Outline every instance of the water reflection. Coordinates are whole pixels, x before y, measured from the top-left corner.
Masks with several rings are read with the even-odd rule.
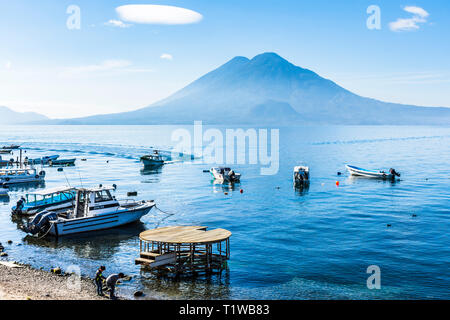
[[[4,196],[0,196],[0,205],[5,205],[9,204],[10,200],[10,199],[9,195],[2,195]]]
[[[137,237],[141,232],[145,231],[145,225],[141,222],[137,222],[132,224],[118,228],[111,229],[92,232],[83,233],[76,235],[66,236],[59,238],[49,237],[42,239],[27,235],[22,241],[28,245],[57,249],[65,248],[70,249],[80,258],[96,259],[101,260],[106,260],[119,251],[122,244]]]
[[[231,299],[230,280],[230,274],[229,269],[224,270],[221,274],[217,274],[213,275],[194,278],[190,277],[191,278],[182,277],[178,279],[174,279],[173,277],[161,276],[152,273],[143,267],[141,270],[141,282],[144,287],[144,290],[149,291],[163,292],[171,299],[181,298],[190,299],[202,299],[206,300],[211,299]]]
[[[349,184],[355,184],[363,182],[380,183],[388,184],[393,185],[400,183],[401,179],[378,179],[360,176],[355,176],[351,175],[350,177],[349,175],[346,181]]]
[[[304,184],[298,184],[294,186],[295,193],[299,196],[304,196],[308,194],[310,186],[310,183],[306,183]]]
[[[225,182],[216,180],[212,180],[211,182],[213,186],[213,192],[216,193],[222,193],[220,192],[226,193],[234,191],[238,188],[240,187],[240,183],[230,182]]]
[[[145,167],[140,170],[141,175],[146,177],[147,178],[141,182],[145,183],[156,183],[160,182],[162,172],[162,168],[164,168],[160,166],[158,167]]]
[[[40,189],[45,188],[45,183],[44,181],[41,181],[37,182],[24,183],[12,185],[9,186],[9,191],[18,192],[23,192],[28,191],[34,189]]]

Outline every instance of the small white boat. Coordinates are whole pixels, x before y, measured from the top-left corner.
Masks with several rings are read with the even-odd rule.
[[[294,168],[293,177],[294,186],[299,187],[309,184],[310,180],[310,171],[309,167],[303,166],[298,166]]]
[[[44,181],[46,173],[43,171],[38,172],[36,168],[18,168],[14,169],[0,169],[0,184],[8,185],[12,184],[27,183],[40,182]]]
[[[144,165],[144,167],[156,167],[164,165],[164,159],[159,153],[157,150],[154,150],[154,153],[150,155],[146,155],[141,157],[141,161]]]
[[[113,187],[100,187],[96,188],[76,188],[75,207],[71,210],[59,213],[45,211],[37,214],[29,224],[24,229],[27,233],[36,234],[53,235],[57,237],[67,235],[113,228],[121,226],[138,221],[143,216],[149,213],[155,205],[154,201],[132,201],[120,203],[111,195],[111,191],[116,189]]]
[[[387,180],[388,179],[395,179],[395,177],[400,177],[400,173],[396,172],[396,170],[391,168],[388,172],[383,171],[369,170],[357,167],[356,166],[346,165],[347,170],[349,171],[350,175],[355,176],[367,177],[370,178],[383,179]]]
[[[33,215],[45,210],[48,211],[64,211],[74,207],[75,199],[75,188],[67,187],[58,187],[56,188],[48,189],[27,194],[18,201],[16,205],[12,207],[12,213],[19,215]]]
[[[211,167],[210,172],[216,180],[223,182],[240,182],[241,174],[239,173],[235,173],[231,168],[223,167],[218,167],[216,168],[212,168]]]

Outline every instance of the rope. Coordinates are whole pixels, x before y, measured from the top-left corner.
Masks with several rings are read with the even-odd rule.
[[[169,216],[172,216],[176,214],[172,213],[169,213],[164,211],[160,209],[155,205],[155,209],[156,209],[161,212]]]
[[[38,238],[36,239],[40,239],[38,240],[42,239],[48,235],[51,229],[51,224],[50,224],[48,229],[45,233],[44,235],[36,237]]]
[[[171,216],[175,215],[176,214],[166,212],[160,209],[155,205],[155,209],[156,209],[164,214],[166,214],[166,217],[162,218],[159,222],[157,222],[155,227],[158,228],[161,224],[163,222]]]

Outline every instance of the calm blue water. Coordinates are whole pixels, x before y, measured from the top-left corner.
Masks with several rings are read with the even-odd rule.
[[[387,299],[450,298],[450,237],[448,232],[450,225],[450,127],[316,127],[280,128],[280,170],[276,176],[261,176],[259,165],[233,165],[243,176],[241,186],[232,191],[213,184],[209,174],[201,172],[211,167],[198,161],[169,164],[157,171],[143,171],[138,160],[150,147],[167,149],[174,145],[170,134],[178,127],[164,126],[17,126],[0,128],[0,144],[20,143],[27,148],[30,159],[57,153],[63,158],[77,157],[77,166],[60,172],[48,167],[45,188],[66,184],[66,179],[73,185],[118,184],[117,198],[126,198],[127,191],[139,191],[139,199],[154,199],[162,210],[173,213],[171,217],[155,211],[142,219],[142,223],[98,234],[59,240],[37,240],[26,238],[11,219],[10,208],[26,190],[17,189],[10,192],[10,201],[0,205],[0,242],[14,241],[13,245],[5,245],[11,259],[42,267],[80,265],[83,274],[92,276],[99,265],[107,265],[107,272],[123,272],[134,276],[132,281],[120,287],[122,293],[129,294],[136,289],[144,290],[148,296],[175,299]],[[232,230],[230,270],[220,277],[176,282],[165,279],[157,279],[133,264],[139,250],[138,235],[142,230],[167,225],[201,225]],[[344,165],[348,163],[374,169],[395,168],[402,173],[402,180],[396,183],[348,178]],[[309,189],[299,193],[292,188],[292,168],[300,163],[311,166],[312,183]],[[369,290],[366,286],[368,265],[378,265],[381,269],[381,290]]]

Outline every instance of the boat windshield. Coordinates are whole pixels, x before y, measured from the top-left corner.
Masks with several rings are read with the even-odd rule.
[[[95,194],[95,201],[96,203],[101,202],[109,201],[113,199],[112,198],[110,191],[109,193],[109,190],[104,190],[100,191],[96,191]]]

